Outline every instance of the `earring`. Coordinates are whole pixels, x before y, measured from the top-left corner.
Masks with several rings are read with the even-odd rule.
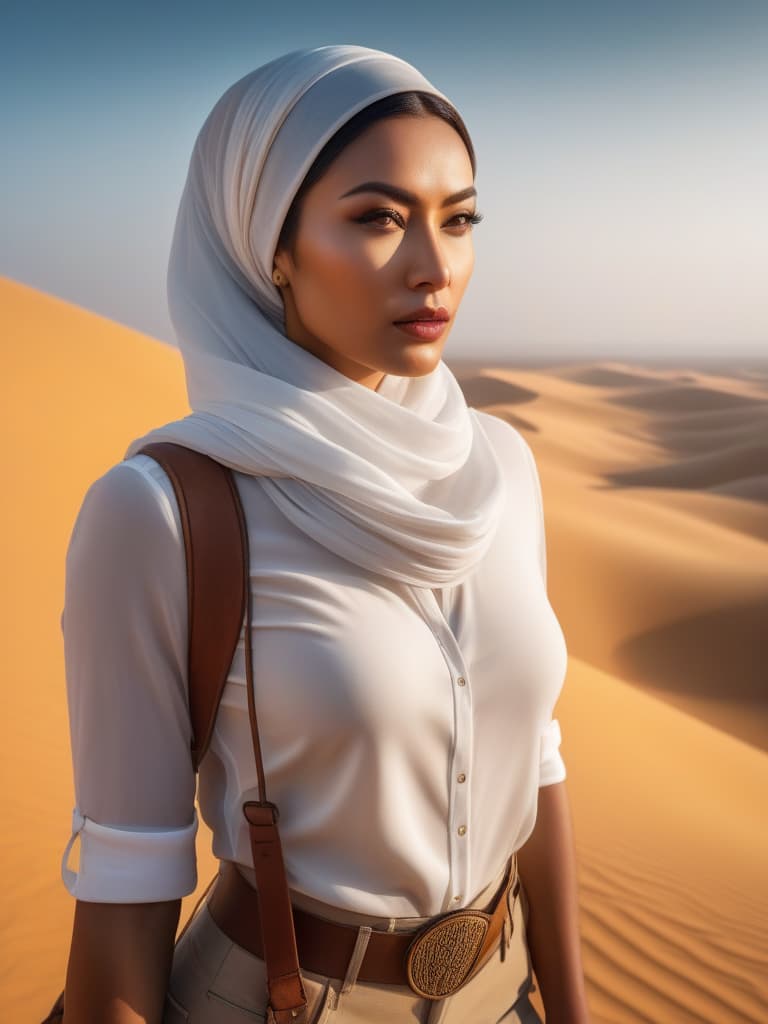
[[[287,280],[284,275],[279,269],[275,268],[272,274],[272,279],[275,284],[280,287],[286,284]]]

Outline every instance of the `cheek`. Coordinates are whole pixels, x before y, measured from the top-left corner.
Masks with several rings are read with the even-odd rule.
[[[457,277],[466,282],[471,275],[474,268],[475,258],[475,252],[472,237],[462,240],[462,244],[458,246],[455,258],[457,271]]]
[[[458,250],[452,263],[452,289],[454,293],[454,297],[458,301],[465,291],[473,272],[475,260],[474,250],[470,243],[468,247]]]
[[[382,286],[382,270],[387,263],[381,259],[381,253],[354,241],[330,234],[325,236],[315,236],[300,256],[301,283],[300,288],[305,313],[309,319],[338,317],[342,315],[348,317],[355,309],[370,310],[371,300]]]

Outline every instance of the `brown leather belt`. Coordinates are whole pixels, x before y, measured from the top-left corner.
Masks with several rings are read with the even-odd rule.
[[[425,998],[438,999],[457,991],[484,965],[490,952],[497,946],[505,918],[512,924],[514,905],[520,887],[516,854],[511,854],[499,889],[485,909],[469,908],[445,912],[431,919],[418,929],[404,932],[372,931],[356,977],[361,981],[407,986]],[[303,969],[332,978],[344,979],[360,932],[357,926],[336,922],[292,906],[299,963]],[[232,941],[257,957],[263,958],[258,892],[242,875],[232,862],[224,862],[207,905],[216,924]]]

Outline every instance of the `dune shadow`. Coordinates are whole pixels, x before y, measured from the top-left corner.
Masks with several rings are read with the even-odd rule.
[[[708,488],[710,492],[757,503],[768,504],[768,473],[760,475],[743,478]]]
[[[564,370],[554,374],[562,379],[566,379],[575,383],[596,387],[611,388],[635,388],[649,382],[649,376],[641,371],[621,370],[598,365],[589,365]]]
[[[651,412],[682,414],[696,412],[709,412],[727,409],[739,409],[758,408],[765,405],[765,400],[757,397],[737,394],[701,385],[680,386],[678,382],[658,382],[650,387],[642,387],[616,395],[605,397],[608,402],[626,407]]]
[[[640,434],[665,450],[669,458],[654,464],[604,472],[602,476],[607,488],[634,487],[710,491],[763,504],[768,503],[768,400],[736,394],[697,384],[683,387],[676,383],[663,382],[653,388],[636,389],[620,396],[607,396],[608,401],[637,409],[649,414]]]
[[[768,402],[762,408],[745,411],[740,410],[703,414],[694,414],[683,417],[659,417],[648,426],[645,433],[673,453],[684,455],[703,453],[744,444],[748,445],[760,438],[768,438]]]
[[[766,442],[731,446],[658,465],[604,473],[602,478],[613,488],[636,487],[681,489],[701,491],[726,487],[732,496],[738,496],[740,492],[739,482],[749,480],[754,482],[749,488],[751,501],[766,501],[766,487],[755,482],[768,478],[768,439]]]
[[[519,430],[529,431],[535,433],[539,433],[540,429],[537,425],[505,408],[500,408],[495,407],[483,410],[507,422],[514,427]]]
[[[752,600],[729,605],[678,620],[629,638],[614,650],[621,672],[627,678],[672,696],[702,698],[719,703],[731,703],[744,707],[754,716],[754,728],[744,725],[740,737],[768,751],[768,689],[766,669],[768,658],[768,594]],[[716,703],[710,721],[719,727],[723,716],[718,717]]]
[[[477,407],[503,404],[508,405],[516,405],[523,404],[533,401],[540,396],[537,392],[494,376],[464,375],[457,373],[455,375],[465,397],[467,404]]]

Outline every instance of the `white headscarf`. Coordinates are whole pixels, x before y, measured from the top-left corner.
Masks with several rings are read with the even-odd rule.
[[[351,44],[293,51],[258,68],[231,86],[215,104],[196,139],[177,217],[168,268],[168,306],[183,357],[191,414],[134,439],[124,454],[127,459],[149,441],[172,441],[205,453],[239,472],[262,476],[267,494],[291,522],[330,550],[367,569],[419,587],[435,587],[463,581],[487,551],[502,514],[504,481],[498,461],[474,410],[469,409],[453,373],[442,360],[430,374],[415,378],[386,375],[376,391],[349,378],[286,337],[281,294],[271,278],[275,249],[286,213],[312,162],[327,140],[355,113],[384,96],[415,89],[448,99],[407,62],[387,53]]]

